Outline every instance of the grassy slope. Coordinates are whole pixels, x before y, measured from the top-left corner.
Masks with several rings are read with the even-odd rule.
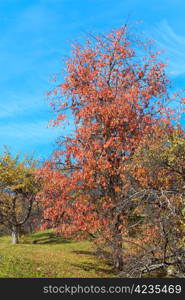
[[[80,277],[84,278],[89,277],[114,277],[110,267],[100,260],[95,257],[93,245],[90,241],[80,241],[80,242],[63,239],[61,237],[57,237],[50,231],[46,231],[44,232],[38,232],[32,235],[27,236],[22,239],[22,243],[13,246],[11,243],[10,237],[0,237],[0,277],[3,278],[35,278],[42,277],[40,278],[49,277],[51,278]]]

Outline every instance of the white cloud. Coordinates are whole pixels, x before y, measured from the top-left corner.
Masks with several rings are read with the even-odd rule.
[[[0,108],[0,120],[4,119],[5,118],[14,117],[14,118],[21,115],[26,117],[28,115],[33,114],[38,111],[43,111],[43,113],[48,109],[49,111],[49,106],[48,106],[46,101],[41,96],[37,95],[38,96],[34,95],[33,96],[25,94],[26,95],[16,95],[12,93],[7,93],[3,98],[1,95]]]
[[[164,56],[166,57],[168,65],[168,71],[170,75],[177,76],[181,75],[185,73],[185,36],[183,36],[177,33],[167,21],[168,20],[164,20],[158,24],[151,30],[153,38],[156,40],[157,44],[161,50],[164,50]]]
[[[0,126],[0,139],[5,137],[8,138],[24,140],[32,143],[36,142],[37,143],[41,143],[44,141],[53,141],[53,139],[62,135],[64,136],[70,133],[74,129],[74,125],[68,126],[65,130],[61,127],[48,127],[48,122],[44,120],[40,121],[32,122],[17,122],[19,123],[13,122],[7,124],[1,125]]]

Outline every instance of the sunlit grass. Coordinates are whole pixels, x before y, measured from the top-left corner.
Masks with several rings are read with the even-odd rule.
[[[111,267],[101,260],[100,260],[94,255],[95,250],[93,243],[87,240],[83,241],[75,241],[56,236],[52,231],[46,231],[44,232],[39,232],[21,238],[21,243],[17,245],[12,245],[10,236],[0,237],[0,277],[3,278],[43,278],[47,277],[54,278],[65,278],[67,277],[72,278],[77,277],[75,278],[102,277],[114,277]]]

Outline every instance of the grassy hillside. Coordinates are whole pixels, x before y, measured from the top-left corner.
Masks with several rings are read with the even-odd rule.
[[[10,237],[0,237],[0,278],[28,278],[32,277],[35,278],[42,277],[40,278],[48,277],[52,278],[77,277],[113,277],[114,275],[111,271],[111,267],[100,260],[93,254],[95,250],[93,244],[89,241],[75,241],[61,238],[57,236],[51,231],[47,231],[43,232],[39,232],[22,238],[21,243],[17,245],[12,245]]]

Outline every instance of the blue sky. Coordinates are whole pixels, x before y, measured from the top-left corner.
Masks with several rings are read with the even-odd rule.
[[[167,71],[177,88],[185,88],[185,0],[83,0],[0,0],[0,151],[5,144],[10,147],[13,152],[30,153],[35,152],[35,156],[46,159],[54,148],[56,137],[67,134],[63,129],[47,129],[47,121],[53,118],[53,114],[47,103],[45,94],[51,87],[50,77],[55,73],[59,73],[62,69],[62,57],[69,54],[70,45],[74,39],[83,41],[86,32],[100,33],[109,31],[114,28],[119,28],[129,16],[130,23],[141,19],[140,34],[155,39],[159,47],[165,51],[164,56],[168,63]]]

